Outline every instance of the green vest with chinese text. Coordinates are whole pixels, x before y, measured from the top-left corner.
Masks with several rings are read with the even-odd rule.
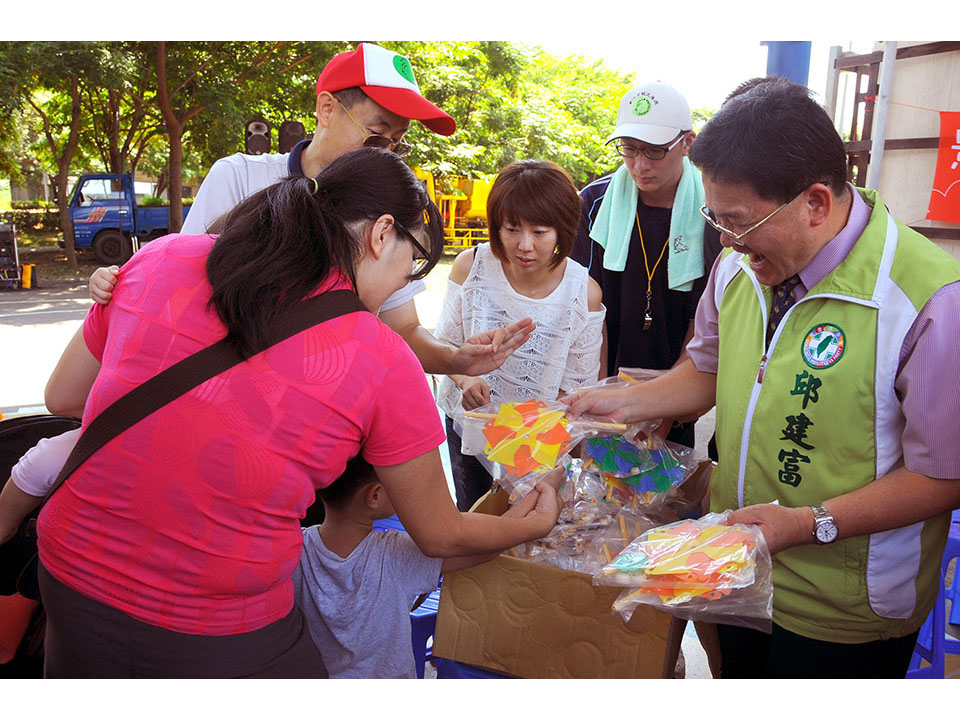
[[[716,277],[719,332],[716,431],[720,462],[711,480],[711,511],[776,501],[790,508],[811,505],[857,489],[902,466],[903,415],[894,387],[902,342],[919,311],[940,287],[960,279],[960,263],[917,233],[894,221],[875,192],[858,190],[872,210],[868,225],[845,260],[786,312],[765,352],[765,330],[772,291],[758,282],[741,254],[725,250]],[[824,545],[803,545],[783,551],[774,556],[774,622],[792,632],[830,642],[859,643],[906,635],[921,626],[936,599],[941,558],[949,522],[949,512],[922,523]]]

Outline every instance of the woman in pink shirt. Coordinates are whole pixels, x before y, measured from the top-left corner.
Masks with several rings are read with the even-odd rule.
[[[321,323],[254,356],[183,395],[110,441],[85,462],[52,497],[39,517],[40,587],[48,615],[46,670],[48,676],[271,677],[326,676],[294,601],[291,574],[301,554],[300,518],[313,501],[315,489],[330,484],[358,451],[374,466],[404,526],[426,555],[445,557],[497,551],[548,533],[559,514],[555,493],[544,485],[536,509],[522,519],[460,514],[450,498],[437,449],[445,437],[423,370],[407,344],[373,314],[384,300],[412,277],[423,276],[439,259],[443,242],[441,217],[412,172],[393,153],[364,148],[337,159],[316,178],[288,178],[248,198],[224,218],[220,236],[171,236],[150,243],[123,267],[110,305],[95,305],[51,376],[45,397],[49,411],[59,414],[82,413],[84,427],[112,402],[167,367],[226,336],[242,351],[252,346],[295,303],[318,292],[351,287],[371,312],[355,312]]]

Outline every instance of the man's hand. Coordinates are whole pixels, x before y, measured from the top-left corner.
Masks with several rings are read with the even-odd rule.
[[[561,398],[560,401],[568,405],[568,414],[575,418],[585,414],[610,418],[618,422],[626,421],[625,407],[627,403],[626,389],[621,387],[605,388],[580,392],[575,392]]]
[[[455,351],[450,374],[459,374],[477,376],[488,373],[500,367],[507,358],[528,339],[535,327],[532,319],[526,318],[506,327],[484,331],[467,339],[463,345]]]
[[[91,299],[100,304],[108,304],[112,297],[112,293],[117,281],[119,270],[119,266],[113,265],[113,266],[97,268],[91,276],[89,283],[89,292]]]
[[[472,410],[484,406],[490,402],[490,393],[488,384],[482,378],[466,377],[461,385],[462,393],[462,399],[461,404],[465,410]]]
[[[814,525],[813,513],[810,507],[789,508],[780,505],[767,503],[749,506],[732,512],[728,519],[729,524],[739,523],[759,526],[772,556],[781,551],[796,546],[813,542],[812,530]]]

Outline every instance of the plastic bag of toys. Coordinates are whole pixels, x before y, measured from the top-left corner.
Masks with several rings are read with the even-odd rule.
[[[762,534],[757,527],[740,524],[725,525],[730,511],[721,514],[711,513],[698,520],[686,520],[650,529],[631,542],[594,576],[594,583],[600,585],[618,585],[627,587],[614,603],[613,610],[628,621],[639,603],[651,605],[684,619],[739,625],[767,632],[771,632],[773,587],[771,558]]]
[[[667,491],[681,483],[695,470],[698,464],[692,449],[673,443],[664,441],[655,435],[630,441],[620,434],[604,434],[585,439],[581,451],[585,470],[597,473],[618,497],[635,508],[640,505],[649,505],[662,498]]]
[[[613,487],[594,472],[584,469],[583,460],[573,459],[568,463],[565,481],[558,493],[562,504],[557,526],[545,537],[513,548],[511,555],[566,569],[593,575],[631,540],[646,530],[660,523],[638,511],[632,510],[632,495]]]
[[[475,455],[491,471],[494,481],[510,493],[512,503],[523,497],[536,485],[541,476],[558,464],[569,462],[568,452],[585,438],[601,432],[621,432],[627,429],[626,425],[588,417],[573,419],[566,416],[564,403],[531,399],[520,402],[508,402],[497,405],[491,404],[465,413],[462,440],[462,452]]]

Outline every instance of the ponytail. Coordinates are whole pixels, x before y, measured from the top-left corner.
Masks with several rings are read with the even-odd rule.
[[[423,228],[430,245],[427,269],[434,267],[443,251],[442,223],[433,221],[424,225],[424,215],[439,219],[439,214],[419,180],[395,154],[380,149],[364,148],[339,157],[315,178],[288,177],[246,198],[225,216],[222,230],[208,257],[205,270],[212,287],[210,303],[227,328],[227,337],[243,355],[263,342],[279,317],[296,303],[312,294],[333,273],[341,273],[356,286],[354,270],[362,255],[361,239],[350,230],[358,224],[389,213],[410,230]]]

